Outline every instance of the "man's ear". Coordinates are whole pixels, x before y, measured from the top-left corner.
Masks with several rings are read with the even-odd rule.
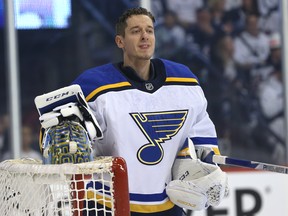
[[[123,37],[119,35],[116,35],[115,38],[115,43],[117,44],[118,48],[123,48],[124,46]]]

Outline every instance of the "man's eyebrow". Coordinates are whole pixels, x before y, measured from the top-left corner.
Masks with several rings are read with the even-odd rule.
[[[129,29],[130,30],[136,29],[141,27],[137,25],[138,26],[134,26]],[[154,29],[154,27],[150,25],[146,27],[153,29]]]
[[[138,26],[134,26],[129,29],[130,30],[136,29],[141,27]]]

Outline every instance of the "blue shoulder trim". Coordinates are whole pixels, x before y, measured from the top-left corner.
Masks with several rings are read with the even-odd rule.
[[[191,138],[195,146],[196,145],[206,145],[204,144],[211,145],[216,145],[217,147],[218,143],[218,139],[215,137],[195,137]]]
[[[136,85],[137,83],[128,80],[114,64],[107,64],[89,69],[83,72],[72,84],[77,84],[81,86],[82,90],[87,101],[90,101],[97,98],[101,94],[111,91],[120,91],[128,89],[137,88],[140,90],[144,90],[140,88],[143,84],[144,87],[146,83],[141,83],[140,82],[141,86]],[[158,81],[148,81],[153,83],[154,86],[159,88],[163,85],[199,85],[198,79],[187,66],[178,63],[163,59],[154,59],[155,65],[157,72],[158,77]],[[163,67],[159,67],[159,64],[155,64],[160,61]]]
[[[85,96],[86,97],[92,92],[102,86],[118,83],[128,82],[127,81],[127,80],[117,68],[111,63],[92,68],[85,71],[74,80],[72,84],[78,84],[80,85]]]
[[[168,60],[164,59],[161,59],[163,62],[165,66],[167,77],[171,77],[186,78],[193,78],[197,80],[198,83],[198,79],[194,73],[185,65]]]

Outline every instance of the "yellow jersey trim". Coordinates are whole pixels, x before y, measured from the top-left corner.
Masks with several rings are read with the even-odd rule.
[[[132,85],[128,82],[127,81],[123,82],[112,84],[105,85],[98,88],[93,91],[86,97],[86,101],[88,101],[92,98],[95,96],[93,95],[95,95],[102,91],[113,88],[125,87],[126,86],[130,86]]]
[[[173,77],[167,77],[166,80],[166,82],[189,82],[198,83],[197,79],[195,78],[187,78]]]
[[[174,207],[174,204],[169,200],[168,199],[165,203],[152,205],[133,204],[130,203],[130,211],[134,212],[145,213],[152,213],[164,211],[168,210]],[[92,191],[88,191],[86,195],[87,199],[94,200],[92,199],[96,200],[96,202],[109,208],[112,208],[112,203],[111,198],[96,194]]]

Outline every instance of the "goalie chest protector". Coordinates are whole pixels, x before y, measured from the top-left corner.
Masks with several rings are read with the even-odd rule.
[[[165,187],[171,180],[171,170],[175,158],[187,137],[196,137],[201,144],[217,144],[215,128],[206,111],[207,103],[196,76],[185,65],[162,59],[151,59],[151,76],[148,81],[140,80],[131,68],[122,68],[121,63],[115,64],[108,64],[87,70],[76,79],[72,84],[79,84],[104,133],[104,138],[95,142],[95,155],[120,156],[126,160],[128,170],[131,211],[144,213],[164,211],[173,207],[166,194]]]

